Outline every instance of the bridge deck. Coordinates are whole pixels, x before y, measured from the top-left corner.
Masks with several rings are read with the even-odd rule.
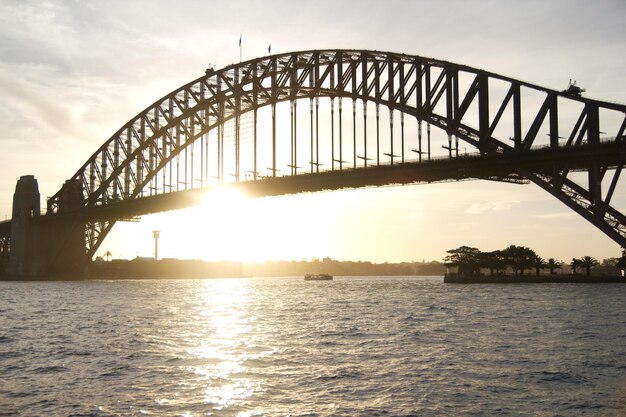
[[[267,178],[230,184],[249,196],[260,197],[323,191],[392,185],[429,183],[473,179],[484,179],[517,183],[529,183],[515,167],[523,167],[536,173],[544,171],[550,173],[556,167],[567,164],[569,170],[583,169],[589,165],[590,158],[595,160],[602,159],[606,166],[616,166],[626,160],[626,149],[619,143],[607,143],[598,145],[570,148],[544,148],[522,153],[513,153],[490,155],[468,155],[455,158],[358,168]],[[79,216],[87,221],[106,220],[111,221],[154,213],[191,207],[200,204],[202,196],[208,191],[207,187],[190,190],[162,194],[115,202],[84,209],[80,212],[57,213],[51,216]],[[41,216],[42,222],[49,216]]]

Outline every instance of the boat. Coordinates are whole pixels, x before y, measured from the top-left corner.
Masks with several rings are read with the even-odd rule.
[[[323,273],[321,274],[307,274],[304,276],[304,280],[307,281],[315,280],[320,281],[333,280],[333,276],[329,274]]]

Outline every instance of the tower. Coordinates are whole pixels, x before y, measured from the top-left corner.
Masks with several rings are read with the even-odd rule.
[[[155,230],[153,231],[154,243],[154,257],[155,261],[158,260],[158,241],[160,232],[159,230]]]
[[[37,271],[36,250],[35,246],[37,241],[36,230],[32,219],[40,216],[40,194],[38,188],[38,183],[33,175],[24,175],[17,181],[13,201],[11,229],[11,245],[8,269],[9,273],[18,276],[28,277],[36,275]]]

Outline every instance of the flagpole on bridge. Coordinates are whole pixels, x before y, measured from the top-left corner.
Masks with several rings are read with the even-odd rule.
[[[240,34],[239,44],[240,54],[240,64],[242,61],[242,35]]]

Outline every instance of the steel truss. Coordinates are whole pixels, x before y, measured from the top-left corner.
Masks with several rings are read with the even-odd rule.
[[[618,144],[617,159],[614,150],[610,159],[598,154],[581,163],[556,162],[535,170],[522,166],[511,166],[510,178],[523,177],[535,183],[584,217],[622,246],[626,248],[626,217],[611,205],[624,163],[624,130],[626,126],[626,106],[598,101],[545,88],[466,66],[439,60],[396,53],[355,50],[320,50],[288,53],[260,58],[213,70],[161,98],[128,122],[98,149],[70,179],[80,186],[81,199],[68,199],[65,187],[48,200],[48,214],[72,213],[131,199],[207,186],[212,182],[261,180],[257,159],[260,152],[271,152],[270,177],[278,176],[277,151],[289,145],[291,156],[288,174],[319,173],[322,159],[331,160],[324,170],[361,169],[373,165],[405,163],[410,160],[405,143],[405,117],[414,117],[418,123],[417,137],[410,139],[418,162],[431,159],[431,126],[443,130],[447,135],[448,158],[459,158],[459,139],[484,156],[528,153],[541,144],[553,150],[585,149],[606,144]],[[297,103],[304,99],[310,102],[310,165],[307,170],[297,165]],[[86,228],[86,252],[91,258],[116,221],[88,221]],[[328,157],[320,151],[319,120],[319,99],[330,99],[332,127]],[[257,149],[257,111],[266,106],[272,107],[271,149]],[[279,102],[290,102],[290,145],[277,142],[276,107]],[[231,177],[224,174],[225,159],[224,125],[234,121],[235,127],[234,170]],[[352,164],[344,160],[343,148],[347,136],[341,131],[345,100],[352,101]],[[242,149],[240,141],[240,116],[249,112],[253,113],[254,143],[252,150]],[[376,106],[376,153],[368,155],[368,139],[368,102]],[[381,154],[380,107],[388,109],[390,152]],[[359,138],[363,152],[357,155],[357,101],[362,101],[363,130]],[[248,178],[241,171],[241,159],[253,158],[254,165]],[[217,179],[209,178],[209,163],[217,165]],[[201,153],[200,166],[193,167],[194,151]],[[401,149],[394,149],[394,139],[400,133]],[[531,95],[534,106],[526,103],[527,95]],[[565,121],[574,114],[574,126]],[[393,113],[400,115],[399,129]],[[338,132],[334,131],[338,117]],[[582,175],[587,180],[579,184]]]

